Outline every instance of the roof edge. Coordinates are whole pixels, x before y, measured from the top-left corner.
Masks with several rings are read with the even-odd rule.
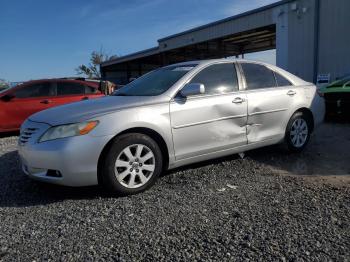
[[[211,26],[217,25],[228,21],[236,19],[253,14],[259,12],[263,11],[291,2],[296,1],[294,0],[283,0],[264,6],[248,11],[247,11],[243,13],[232,16],[216,21],[200,26],[178,33],[159,39],[158,42],[160,42],[168,40],[172,38],[187,34],[195,31],[207,28]]]
[[[106,61],[100,64],[101,67],[106,66],[116,63],[114,62],[119,62],[121,60],[126,59],[133,56],[145,54],[151,52],[159,51],[159,47],[158,46],[143,50],[122,56]]]

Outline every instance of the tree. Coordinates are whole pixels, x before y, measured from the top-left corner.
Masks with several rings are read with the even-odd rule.
[[[97,78],[101,78],[100,65],[102,63],[111,59],[113,59],[117,57],[118,56],[110,56],[104,52],[102,48],[101,47],[100,51],[93,51],[91,54],[90,63],[87,65],[82,64],[77,68],[76,69],[77,74],[80,75],[84,75],[88,78],[92,78],[90,79]]]
[[[0,91],[8,88],[9,87],[9,83],[3,79],[0,79]]]

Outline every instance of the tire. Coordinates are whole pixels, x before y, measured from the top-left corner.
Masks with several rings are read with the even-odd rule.
[[[157,143],[153,139],[146,135],[137,133],[131,133],[129,134],[121,135],[114,140],[105,157],[102,167],[101,178],[102,186],[110,192],[112,192],[122,196],[136,194],[144,191],[151,187],[156,181],[162,171],[163,165],[163,160],[162,153]]]
[[[288,123],[286,130],[285,137],[285,143],[287,147],[287,149],[291,152],[301,152],[307,145],[310,139],[311,131],[311,122],[312,120],[305,114],[301,112],[296,112],[291,118]]]

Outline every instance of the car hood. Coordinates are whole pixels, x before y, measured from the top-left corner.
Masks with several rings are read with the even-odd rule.
[[[37,113],[29,117],[29,120],[37,122],[45,123],[54,126],[64,124],[75,123],[87,120],[96,117],[107,114],[124,109],[135,107],[161,103],[162,102],[166,102],[166,99],[160,97],[120,96],[108,96],[105,97],[89,100],[68,104],[48,109]]]

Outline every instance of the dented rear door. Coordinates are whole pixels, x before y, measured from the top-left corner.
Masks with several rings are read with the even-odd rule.
[[[281,139],[284,137],[285,129],[285,124],[294,107],[294,101],[301,95],[300,91],[281,75],[265,66],[260,64],[249,62],[242,62],[241,67],[244,74],[246,92],[248,109],[247,134],[248,142],[249,144],[274,139]]]

